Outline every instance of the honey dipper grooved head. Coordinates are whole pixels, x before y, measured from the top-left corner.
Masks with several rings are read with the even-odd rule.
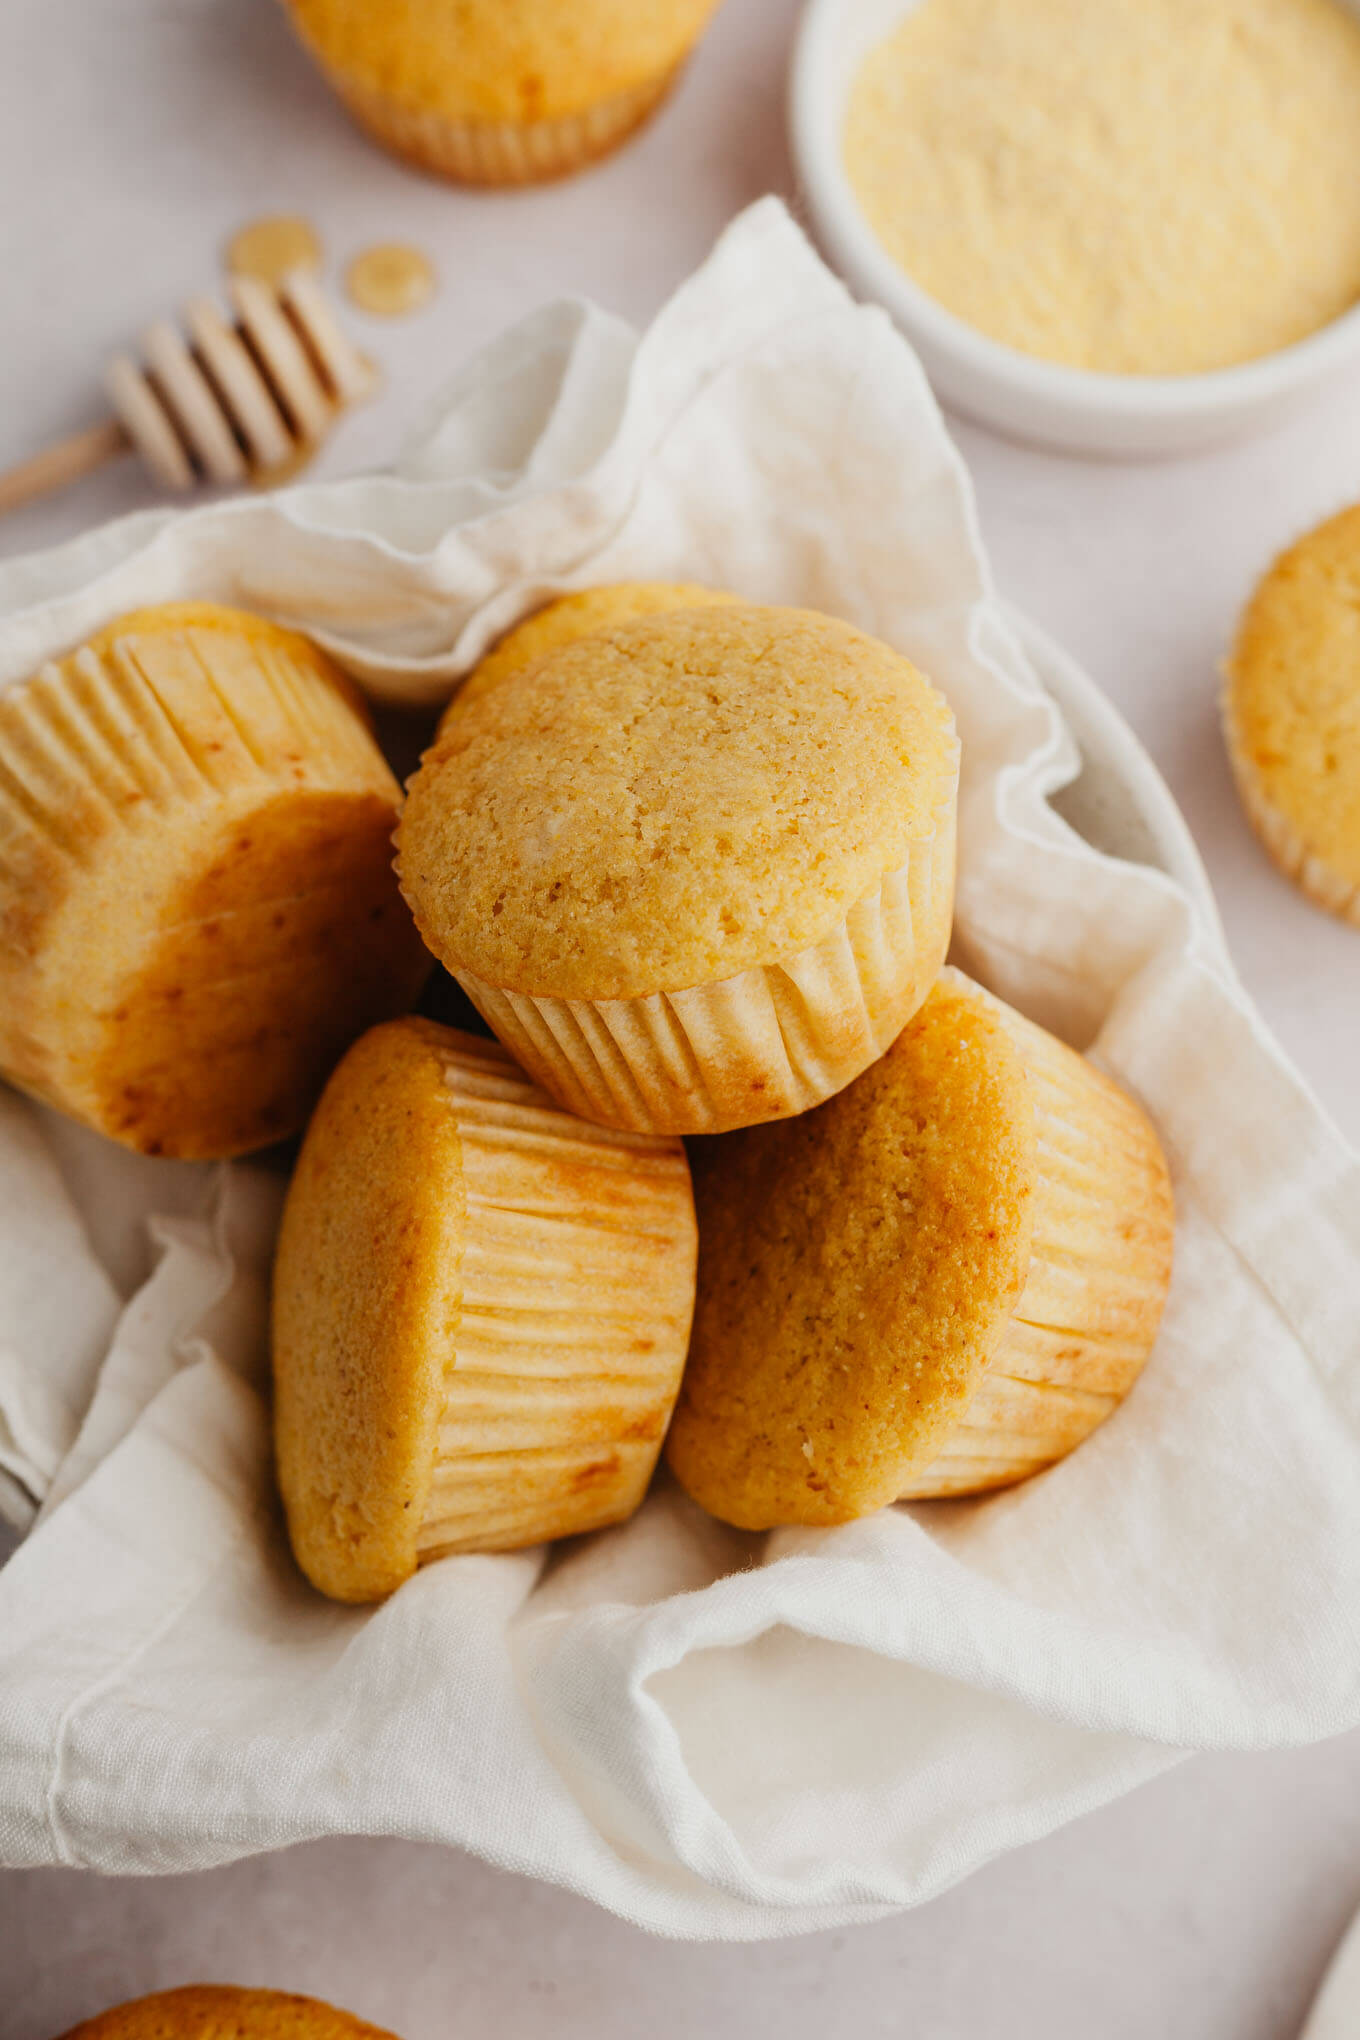
[[[143,363],[120,354],[106,373],[106,390],[117,417],[158,483],[181,492],[199,480],[232,485],[249,477],[267,481],[275,470],[293,470],[300,455],[320,444],[342,412],[370,392],[374,370],[347,338],[314,274],[298,268],[274,284],[246,275],[231,276],[228,287],[234,318],[226,319],[212,300],[196,299],[185,310],[181,327],[158,320],[143,337]]]

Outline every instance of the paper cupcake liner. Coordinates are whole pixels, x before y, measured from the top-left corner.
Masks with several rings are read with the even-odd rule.
[[[909,860],[857,903],[831,933],[785,962],[749,969],[727,980],[639,998],[592,1001],[537,997],[496,988],[466,970],[454,973],[484,1018],[536,1082],[570,1111],[597,1123],[636,1130],[686,1134],[719,1132],[801,1113],[842,1089],[882,1054],[929,993],[949,947],[954,881],[955,822],[952,786],[931,839],[913,847]]]
[[[1225,694],[1222,706],[1225,737],[1236,786],[1249,821],[1277,867],[1317,905],[1336,916],[1360,926],[1360,886],[1339,875],[1312,850],[1293,822],[1265,797],[1254,766],[1238,739],[1230,695]]]
[[[463,1037],[458,1049],[439,1049],[461,1141],[467,1199],[462,1306],[449,1357],[433,1472],[416,1546],[421,1564],[450,1553],[513,1548],[601,1527],[631,1515],[647,1490],[679,1386],[690,1331],[697,1241],[687,1165],[678,1144],[583,1125],[551,1105],[495,1046]]]
[[[1036,1094],[1038,1161],[1032,1253],[1025,1289],[977,1391],[936,1457],[904,1488],[902,1500],[971,1493],[1016,1483],[1064,1457],[1110,1415],[1134,1383],[1153,1347],[1172,1267],[1173,1208],[1165,1164],[1155,1132],[1140,1106],[1082,1057],[996,1000],[992,1002],[1022,1057]]]
[[[455,119],[433,111],[408,107],[349,73],[332,68],[321,59],[330,83],[358,123],[384,147],[427,170],[467,184],[516,185],[563,177],[607,155],[647,119],[675,84],[680,66],[604,100],[578,114],[528,122]]]
[[[140,1072],[120,1071],[121,1103],[111,1100],[101,1058],[134,1055],[133,1037],[154,1005],[149,1063],[163,1061],[210,994],[217,1031],[197,1048],[242,1056],[287,992],[348,897],[367,911],[389,892],[390,928],[405,927],[397,896],[385,879],[385,837],[400,794],[363,720],[338,687],[271,636],[188,627],[139,630],[81,650],[0,698],[0,1067],[14,1082],[104,1132],[156,1152],[190,1152],[129,1130],[142,1108]],[[276,838],[281,885],[243,898],[239,873],[270,834]],[[414,936],[381,947],[410,997],[419,987]],[[292,1124],[255,1128],[254,1146],[293,1130],[310,1100],[299,1097]],[[394,983],[357,1024],[386,1016],[402,988]],[[336,795],[336,801],[303,816],[295,795]],[[309,1093],[326,1073],[324,1065],[306,1080]]]

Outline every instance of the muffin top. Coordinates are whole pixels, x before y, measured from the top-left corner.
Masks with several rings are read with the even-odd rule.
[[[425,0],[288,0],[297,26],[322,61],[407,106],[458,119],[531,122],[571,115],[660,76],[684,57],[717,4],[717,0],[442,0],[434,7]]]
[[[699,1295],[690,1355],[666,1453],[682,1485],[706,1510],[742,1528],[845,1522],[897,1499],[912,1469],[925,1464],[970,1399],[1021,1295],[1029,1264],[1037,1161],[1035,1100],[1020,1053],[984,992],[948,970],[884,1057],[835,1098],[803,1116],[697,1142],[691,1152],[700,1222]]]
[[[325,2002],[301,1995],[220,1985],[191,1985],[118,2004],[70,2029],[61,2040],[393,2040],[391,2035]]]
[[[505,634],[472,671],[444,718],[456,704],[524,669],[549,652],[639,617],[680,609],[734,604],[742,599],[727,592],[690,584],[630,582],[592,588],[560,597],[532,614]]]
[[[818,613],[732,604],[656,614],[560,647],[504,686],[455,704],[412,783],[397,835],[400,882],[427,943],[446,964],[510,991],[564,998],[629,998],[725,980],[748,968],[787,960],[825,936],[933,831],[956,786],[957,745],[947,705],[906,659],[866,634]]]
[[[1360,887],[1360,508],[1359,504],[1325,522],[1280,556],[1258,587],[1245,614],[1230,663],[1224,707],[1239,771],[1249,771],[1266,802],[1288,820],[1313,855],[1349,884]]]
[[[452,1359],[462,1296],[461,1274],[467,1206],[460,1133],[445,1081],[444,1045],[462,1044],[505,1062],[495,1045],[463,1038],[428,1021],[408,1017],[373,1029],[356,1042],[335,1070],[308,1128],[287,1197],[275,1263],[273,1321],[277,1446],[294,1548],[312,1581],[333,1598],[363,1602],[389,1592],[415,1571],[419,1528],[431,1482],[445,1365]]]

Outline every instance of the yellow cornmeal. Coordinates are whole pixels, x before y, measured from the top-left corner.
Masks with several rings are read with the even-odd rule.
[[[938,302],[994,339],[1053,362],[1105,372],[1175,374],[1212,370],[1264,355],[1309,335],[1360,299],[1360,20],[1336,0],[923,0],[864,64],[850,94],[844,138],[846,168],[870,223],[891,256]]]

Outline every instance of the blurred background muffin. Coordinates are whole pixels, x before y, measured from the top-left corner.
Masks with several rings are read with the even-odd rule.
[[[476,184],[519,184],[566,175],[611,151],[650,115],[667,93],[718,0],[285,0],[300,37],[356,120],[382,145],[437,174]]]
[[[1276,560],[1257,588],[1242,619],[1226,676],[1222,705],[1225,738],[1239,794],[1254,828],[1274,861],[1318,906],[1360,926],[1360,508],[1359,504],[1344,510],[1301,538]]]
[[[297,1994],[225,1985],[188,1985],[117,2004],[70,2029],[61,2040],[394,2040],[389,2033],[323,2001]]]

